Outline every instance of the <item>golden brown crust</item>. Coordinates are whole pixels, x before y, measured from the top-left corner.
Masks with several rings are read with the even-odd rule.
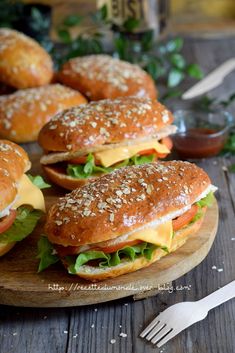
[[[52,166],[43,166],[42,164],[42,168],[47,177],[54,183],[64,188],[69,190],[73,190],[95,180],[97,178],[78,179],[72,177],[68,175],[61,173],[56,169]]]
[[[3,244],[0,245],[0,257],[4,255],[13,248],[16,243],[14,241],[13,243]]]
[[[53,65],[51,57],[49,55],[37,42],[23,34],[12,29],[2,28],[0,31],[0,81],[19,89],[40,86],[47,84],[51,81],[53,74]]]
[[[151,260],[148,260],[143,256],[133,261],[128,261],[118,266],[106,268],[107,269],[98,269],[98,271],[93,271],[91,266],[82,265],[80,269],[76,274],[78,276],[90,281],[94,282],[116,277],[126,273],[134,272],[142,268],[147,267],[158,260],[163,256],[167,255],[167,252],[161,249],[157,249],[153,252]],[[201,219],[194,223],[176,232],[176,234],[172,242],[172,247],[171,245],[170,253],[176,250],[184,244],[190,236],[197,232],[201,226],[204,216]],[[66,262],[62,259],[63,264],[67,268]]]
[[[211,183],[209,177],[202,169],[191,163],[179,161],[169,161],[122,168],[103,176],[91,183],[75,190],[61,199],[50,209],[45,227],[46,234],[51,242],[65,246],[76,246],[109,240],[138,229],[162,217],[181,210],[195,202],[200,195],[207,190]]]
[[[17,188],[16,183],[26,171],[30,169],[31,164],[25,151],[19,146],[12,142],[5,140],[0,140],[0,196],[0,212],[13,202],[16,196],[17,192]]]
[[[64,161],[69,161],[78,157],[87,155],[90,153],[96,153],[102,151],[112,150],[116,148],[133,146],[145,142],[149,142],[153,140],[153,137],[150,136],[139,139],[135,139],[125,140],[117,144],[110,144],[98,145],[91,147],[85,147],[82,149],[75,151],[57,152],[53,152],[47,153],[42,156],[40,160],[41,164],[46,165],[53,164]],[[160,144],[162,139],[170,135],[176,133],[177,127],[173,125],[167,125],[158,131],[154,136],[154,140],[159,140]]]
[[[172,123],[173,119],[172,115],[161,103],[144,98],[130,97],[124,97],[114,100],[105,100],[75,107],[58,114],[48,123],[41,130],[39,136],[39,143],[44,150],[51,151],[76,151],[102,145],[119,143],[125,140],[133,140],[153,136],[164,127]]]
[[[67,87],[57,84],[43,86],[43,87],[20,90],[12,94],[3,96],[0,97],[0,137],[9,139],[15,142],[21,143],[26,142],[36,141],[40,130],[55,114],[65,109],[82,104],[86,103],[86,99],[78,92]]]
[[[107,98],[114,99],[118,97],[131,96],[148,97],[146,98],[156,99],[157,95],[157,91],[153,79],[143,70],[138,66],[112,57],[107,55],[89,55],[91,56],[79,57],[71,59],[63,65],[58,75],[58,79],[63,83],[68,86],[78,90],[90,99],[91,101],[105,99]]]

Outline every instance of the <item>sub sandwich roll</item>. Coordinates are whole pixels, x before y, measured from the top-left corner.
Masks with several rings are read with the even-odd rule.
[[[12,94],[0,96],[0,138],[5,138],[18,143],[22,143],[36,141],[40,130],[55,114],[71,107],[86,103],[86,100],[79,92],[58,84],[52,84],[46,86],[21,90],[19,90]]]
[[[0,140],[0,224],[0,257],[8,251],[15,245],[15,243],[23,239],[32,232],[42,214],[45,210],[44,198],[39,188],[33,184],[25,173],[30,169],[31,164],[25,151],[19,146],[7,140]]]
[[[54,183],[71,190],[87,183],[102,175],[124,166],[151,162],[158,158],[164,158],[170,151],[172,144],[168,136],[176,131],[176,127],[172,125],[173,115],[159,102],[144,98],[130,97],[124,97],[114,100],[104,100],[75,107],[58,114],[40,130],[38,142],[45,152],[40,161],[46,174]]]
[[[39,241],[39,257],[41,261],[39,270],[45,268],[44,256],[51,259],[53,264],[59,257],[69,272],[91,281],[97,281],[135,271],[147,266],[181,246],[193,234],[199,230],[208,206],[213,202],[213,193],[215,189],[206,173],[194,164],[178,161],[170,161],[125,167],[111,173],[62,197],[49,211],[45,226],[45,230],[48,240],[44,237]]]
[[[87,97],[90,101],[105,99],[114,99],[118,97],[131,96],[145,97],[147,98],[156,99],[157,95],[156,85],[150,75],[138,66],[125,61],[120,60],[107,55],[90,55],[81,57],[73,58],[64,64],[58,74],[59,81],[68,86],[78,90]]]
[[[53,63],[51,58],[44,48],[39,45],[36,41],[20,32],[6,28],[0,28],[0,81],[15,88],[20,89],[42,86],[48,84],[51,80],[53,76]]]

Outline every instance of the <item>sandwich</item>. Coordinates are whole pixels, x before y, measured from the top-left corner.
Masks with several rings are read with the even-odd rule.
[[[36,41],[20,32],[7,28],[0,28],[0,81],[10,86],[20,89],[42,86],[50,83],[53,77],[53,63],[50,56],[43,47],[39,45]]]
[[[19,90],[11,94],[0,96],[0,138],[8,139],[17,143],[22,143],[36,141],[40,130],[55,114],[68,108],[86,103],[86,100],[79,92],[58,84],[52,84],[41,87]]]
[[[83,185],[102,175],[124,166],[142,164],[166,157],[170,152],[172,145],[171,140],[168,136],[176,131],[176,127],[172,125],[173,115],[159,102],[144,98],[130,97],[122,97],[114,100],[104,100],[93,102],[66,110],[52,118],[40,131],[38,141],[44,152],[41,162],[44,171],[52,182],[70,190]]]
[[[34,178],[32,176],[28,177],[25,173],[30,169],[31,164],[25,151],[19,146],[7,140],[0,140],[0,225],[0,257],[6,253],[18,242],[22,240],[32,232],[45,209],[44,198],[42,193],[38,186],[34,185],[33,180],[42,188],[47,186],[40,177]]]
[[[108,55],[90,55],[86,56],[73,58],[63,64],[57,76],[58,80],[69,87],[76,89],[84,95],[91,101],[105,99],[114,99],[119,97],[132,96],[144,97],[154,99],[157,97],[157,90],[154,82],[151,76],[145,71],[138,66],[125,61],[114,58]]]
[[[135,271],[150,265],[164,256],[174,251],[185,243],[189,237],[199,231],[208,207],[214,202],[213,194],[216,189],[212,184],[207,174],[200,168],[188,162],[176,161],[169,161],[124,167],[109,174],[101,177],[93,182],[73,191],[60,199],[50,208],[45,225],[45,237],[41,238],[38,242],[39,272],[60,259],[70,274],[76,275],[90,281],[98,281]]]

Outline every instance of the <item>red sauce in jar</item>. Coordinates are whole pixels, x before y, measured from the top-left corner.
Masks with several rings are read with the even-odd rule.
[[[214,156],[218,154],[222,149],[224,145],[226,138],[223,134],[219,135],[219,130],[208,128],[192,128],[183,133],[181,133],[174,135],[174,146],[181,158],[201,158]],[[214,136],[212,135],[217,134]]]

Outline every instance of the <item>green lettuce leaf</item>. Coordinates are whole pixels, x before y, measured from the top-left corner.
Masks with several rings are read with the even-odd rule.
[[[190,224],[194,223],[200,219],[201,219],[204,213],[202,209],[202,207],[199,207],[198,211],[191,221],[190,220]]]
[[[198,206],[203,207],[208,206],[206,207],[211,207],[214,202],[215,198],[213,193],[212,191],[208,193],[206,197],[203,198],[199,201],[197,203]]]
[[[73,164],[69,164],[67,168],[67,174],[75,178],[84,179],[89,178],[89,177],[98,173],[108,173],[113,170],[111,169],[113,168],[107,168],[95,165],[95,159],[93,155],[91,154],[90,153],[87,157],[86,164],[82,165]]]
[[[68,164],[67,169],[67,174],[72,177],[74,178],[85,179],[90,177],[101,173],[105,174],[122,167],[130,165],[138,165],[152,162],[156,156],[153,154],[146,156],[140,156],[136,155],[132,157],[110,167],[96,166],[95,163],[95,159],[93,155],[89,154],[87,157],[86,164]]]
[[[93,250],[83,253],[79,254],[74,262],[74,257],[72,256],[67,256],[66,259],[67,260],[69,264],[68,271],[73,274],[76,273],[79,268],[80,267],[89,261],[99,259],[104,259],[105,261],[109,261],[110,257],[110,255],[108,254],[106,254],[102,251],[97,251]]]
[[[211,207],[215,199],[213,192],[212,191],[208,193],[206,197],[202,198],[201,200],[196,203],[198,207],[198,211],[192,220],[191,220],[190,224],[191,224],[199,220],[203,215],[204,214],[202,208],[206,206],[209,207]]]
[[[151,155],[141,156],[136,155],[131,158],[130,157],[131,164],[129,165],[139,165],[153,162],[155,158],[155,155],[153,154],[149,154]]]
[[[107,254],[102,251],[97,251],[93,250],[87,251],[76,256],[67,256],[66,259],[69,265],[68,270],[70,274],[76,274],[81,266],[92,260],[99,260],[98,266],[103,268],[106,267],[111,267],[116,266],[121,263],[123,258],[133,261],[139,256],[144,256],[146,259],[151,260],[152,256],[154,250],[158,248],[158,246],[145,242],[139,244],[134,246],[127,246],[112,253]]]
[[[1,234],[0,240],[0,244],[6,244],[23,240],[26,237],[32,232],[41,216],[42,216],[43,212],[39,210],[31,210],[25,207],[19,207],[17,210],[17,215],[15,220],[11,227],[6,231]]]
[[[40,272],[42,271],[51,265],[54,264],[59,261],[59,257],[55,254],[54,253],[53,245],[50,243],[46,236],[41,236],[39,240],[37,245],[38,247],[38,253],[37,258],[40,259],[39,267],[38,268],[38,272]]]
[[[31,174],[27,174],[28,177],[32,183],[40,189],[50,188],[51,186],[51,185],[46,183],[42,177],[43,176],[36,175],[38,176],[32,176]]]

